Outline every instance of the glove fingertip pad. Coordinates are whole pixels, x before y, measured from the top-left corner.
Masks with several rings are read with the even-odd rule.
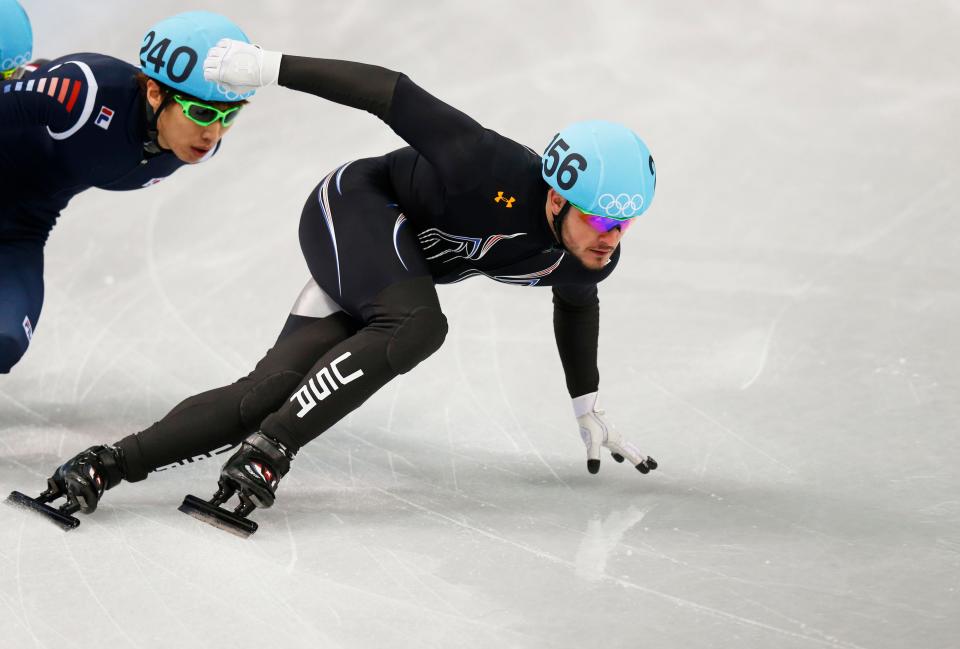
[[[587,462],[587,466],[589,473],[594,474],[598,474],[600,467],[600,459],[589,459]]]

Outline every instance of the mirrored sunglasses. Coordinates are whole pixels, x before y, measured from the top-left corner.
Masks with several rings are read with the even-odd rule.
[[[620,228],[621,233],[625,233],[632,223],[634,218],[620,219],[589,213],[578,206],[573,205],[579,212],[580,218],[598,232],[605,233],[610,231],[615,228]]]

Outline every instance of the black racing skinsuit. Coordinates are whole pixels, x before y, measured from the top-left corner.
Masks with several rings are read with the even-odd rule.
[[[232,384],[188,398],[152,427],[119,441],[127,480],[142,480],[148,473],[223,452],[257,428],[296,451],[345,416],[397,375],[408,371],[441,346],[448,328],[433,286],[481,275],[510,284],[553,287],[555,336],[571,398],[597,390],[599,378],[596,362],[600,312],[596,284],[610,275],[619,257],[619,248],[604,270],[589,270],[559,245],[546,220],[547,185],[541,178],[541,158],[535,152],[486,128],[423,90],[403,74],[361,63],[283,56],[279,84],[373,113],[411,145],[382,156],[347,163],[332,171],[308,196],[301,219],[300,243],[314,282],[338,307],[326,313],[292,314],[279,338],[250,375]]]

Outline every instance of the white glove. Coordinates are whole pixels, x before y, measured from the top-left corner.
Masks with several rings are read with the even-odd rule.
[[[279,75],[282,53],[265,50],[258,46],[231,39],[223,38],[209,50],[204,63],[204,78],[208,81],[220,83],[233,92],[243,94],[255,89],[277,83]]]
[[[600,469],[600,447],[607,447],[616,461],[622,463],[626,457],[643,475],[658,467],[657,463],[653,458],[644,455],[634,446],[623,438],[621,434],[605,417],[605,411],[597,408],[598,393],[594,392],[573,399],[574,412],[578,422],[580,433],[587,450],[587,465],[589,473],[596,474]]]

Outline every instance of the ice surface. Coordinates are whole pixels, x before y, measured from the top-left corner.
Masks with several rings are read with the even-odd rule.
[[[646,477],[605,457],[599,476],[588,475],[552,339],[550,292],[474,280],[440,290],[452,329],[444,349],[303,450],[281,489],[277,507],[254,514],[261,531],[244,542],[176,511],[184,493],[212,494],[219,459],[168,472],[110,491],[97,514],[70,533],[0,507],[0,647],[552,647],[939,649],[960,646],[960,478],[958,474],[960,271],[960,87],[960,5],[955,1],[505,2],[235,2],[201,3],[230,14],[267,49],[377,63],[398,69],[487,126],[540,149],[563,123],[593,116],[626,122],[645,135],[660,173],[656,203],[628,235],[620,268],[602,287],[601,397],[611,416],[662,468]],[[0,378],[0,493],[38,490],[59,461],[94,443],[114,440],[154,422],[181,398],[242,376],[271,344],[306,277],[295,234],[301,204],[314,184],[339,162],[399,147],[400,141],[371,115],[272,88],[247,107],[215,160],[142,191],[120,194],[90,191],[71,203],[47,246],[47,299],[32,349],[11,376]],[[134,60],[144,28],[167,14],[201,6],[181,0],[144,3],[23,0],[34,22],[38,57],[91,49]]]

